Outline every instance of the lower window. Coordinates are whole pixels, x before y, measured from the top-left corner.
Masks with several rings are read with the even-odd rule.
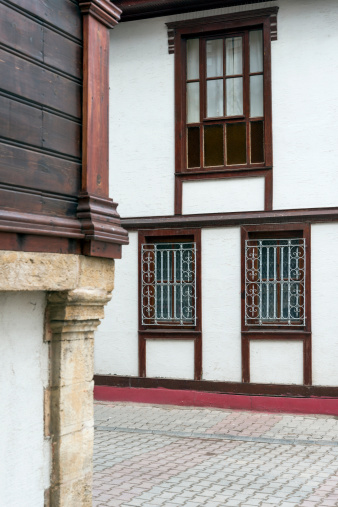
[[[201,325],[200,304],[201,283],[200,276],[201,233],[200,229],[166,229],[164,230],[149,230],[139,231],[139,322],[140,330],[150,329],[154,331],[162,329],[166,332],[170,329],[179,331],[183,329],[199,331]]]
[[[272,239],[249,239],[245,241],[245,321],[246,325],[258,326],[267,325],[275,326],[279,325],[288,326],[304,326],[306,321],[305,308],[306,296],[305,292],[306,282],[306,243],[304,238]]]
[[[142,310],[142,325],[151,326],[163,324],[173,326],[196,326],[196,242],[163,242],[156,243],[146,243],[141,246],[142,290],[141,294]]]
[[[242,254],[243,258],[242,289],[242,329],[247,329],[260,327],[305,329],[310,326],[309,318],[310,308],[309,294],[310,280],[310,229],[307,224],[301,225],[293,224],[277,225],[247,226],[242,228]]]

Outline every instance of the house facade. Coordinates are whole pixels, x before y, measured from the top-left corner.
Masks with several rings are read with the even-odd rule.
[[[210,392],[221,406],[262,407],[336,413],[338,341],[336,323],[338,269],[336,259],[338,241],[337,92],[338,4],[332,0],[243,2],[127,2],[117,2],[123,11],[121,24],[111,33],[110,80],[110,148],[112,179],[120,200],[123,227],[129,230],[130,245],[117,265],[114,298],[97,336],[95,354],[96,396],[103,399],[133,399],[163,402],[211,403]]]

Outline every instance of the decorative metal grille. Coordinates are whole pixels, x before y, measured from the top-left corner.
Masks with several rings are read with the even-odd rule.
[[[260,326],[264,325],[275,326],[305,326],[305,274],[306,268],[305,245],[305,239],[279,239],[277,240],[247,240],[245,246],[245,324],[252,326]]]
[[[142,280],[142,292],[141,296],[142,306],[142,324],[147,326],[158,325],[183,326],[191,326],[196,324],[196,243],[160,243],[156,244],[142,244],[141,260]]]

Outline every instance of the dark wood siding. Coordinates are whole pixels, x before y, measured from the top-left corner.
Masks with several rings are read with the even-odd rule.
[[[12,2],[0,0],[0,31],[1,37],[0,64],[0,210],[27,214],[31,213],[59,218],[76,216],[77,198],[81,183],[81,122],[82,100],[82,19],[76,0],[54,0],[50,3],[43,0],[16,0]]]

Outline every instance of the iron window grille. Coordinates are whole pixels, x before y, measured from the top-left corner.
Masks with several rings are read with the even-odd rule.
[[[253,239],[245,241],[245,324],[252,326],[305,326],[306,317],[305,312],[305,293],[306,251],[305,239],[295,239],[261,240]]]
[[[141,254],[141,266],[142,286],[141,290],[142,316],[142,324],[146,326],[166,325],[173,326],[196,326],[196,243],[189,243],[167,243],[143,244]]]

